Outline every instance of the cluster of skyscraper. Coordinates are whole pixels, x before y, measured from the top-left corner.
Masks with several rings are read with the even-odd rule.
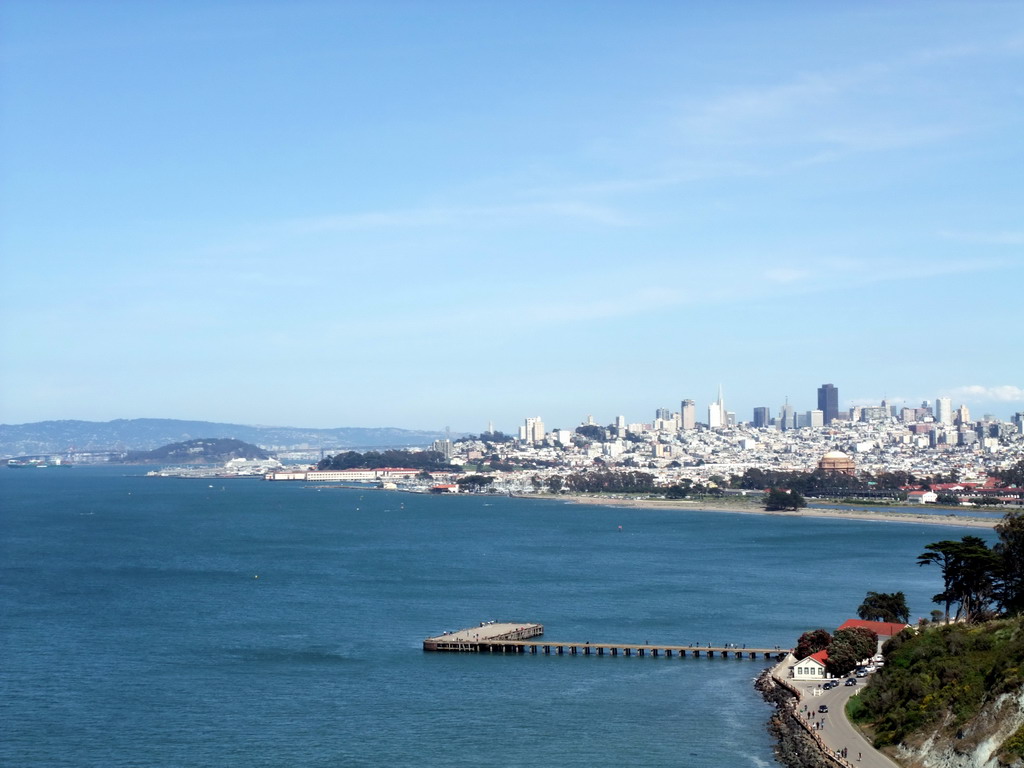
[[[844,412],[840,413],[838,388],[829,382],[817,388],[817,409],[799,413],[787,400],[780,406],[777,417],[773,418],[769,406],[754,407],[751,426],[758,428],[774,427],[783,431],[807,427],[813,428],[827,426],[838,420],[858,422],[873,422],[897,418],[906,423],[925,422],[948,426],[969,424],[970,416],[967,407],[962,405],[954,411],[950,397],[939,397],[933,406],[925,400],[918,408],[904,408],[900,410],[884,401],[879,406],[855,406]],[[696,429],[698,425],[696,402],[691,399],[683,399],[678,413],[666,408],[658,408],[652,425],[628,424],[624,416],[617,416],[614,427],[619,436],[629,432],[639,433],[648,430],[676,432]],[[717,400],[708,405],[706,427],[715,430],[737,425],[736,414],[726,409],[721,386]],[[536,444],[545,438],[544,425],[540,417],[529,417],[519,429],[519,441]],[[1020,427],[1024,431],[1024,417]],[[591,418],[587,424],[595,424]]]

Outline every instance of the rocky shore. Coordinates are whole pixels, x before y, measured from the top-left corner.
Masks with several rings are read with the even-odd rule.
[[[800,724],[795,713],[797,698],[793,693],[781,685],[772,677],[770,669],[765,669],[756,680],[754,686],[768,703],[776,708],[766,727],[776,742],[774,749],[778,762],[788,768],[836,768],[823,754],[819,746]]]

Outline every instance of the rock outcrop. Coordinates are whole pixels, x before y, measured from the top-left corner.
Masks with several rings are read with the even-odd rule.
[[[897,750],[897,760],[908,768],[1024,768],[1024,759],[1007,755],[1003,749],[1005,742],[1024,727],[1024,690],[1013,694],[1005,694],[988,703],[971,721],[957,729],[951,722],[951,717],[923,738],[919,736],[900,745]]]
[[[797,698],[793,693],[781,685],[772,677],[770,669],[765,669],[755,682],[755,687],[766,701],[774,706],[775,710],[767,725],[768,730],[775,740],[775,754],[778,761],[789,768],[835,768],[833,764],[823,755],[819,747],[799,722],[796,713]]]

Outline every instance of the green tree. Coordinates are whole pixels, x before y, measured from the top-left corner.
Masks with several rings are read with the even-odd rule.
[[[494,481],[494,477],[474,474],[459,478],[456,482],[458,484],[460,491],[469,492],[478,492],[490,486]]]
[[[665,495],[667,499],[681,499],[685,498],[690,494],[692,487],[692,481],[688,479],[684,479],[678,483],[667,488]]]
[[[821,628],[803,633],[798,640],[794,653],[798,659],[802,659],[820,651],[827,649],[832,641],[832,636],[824,629],[819,629]]]
[[[910,614],[905,595],[902,591],[894,593],[880,593],[868,591],[864,600],[857,610],[858,617],[865,620],[898,623],[908,623],[910,619]]]
[[[999,571],[999,561],[997,556],[980,537],[966,535],[961,541],[945,540],[927,545],[924,553],[918,556],[918,565],[936,564],[941,568],[944,590],[933,597],[933,601],[945,606],[945,619],[948,623],[951,605],[957,604],[956,618],[971,622],[983,617],[987,614],[996,595],[996,578]]]
[[[1024,459],[1021,459],[1009,469],[991,473],[995,476],[1006,486],[1011,486],[1024,487]]]
[[[969,622],[989,618],[992,613],[992,604],[996,596],[996,581],[999,568],[999,561],[997,556],[984,540],[976,536],[966,536],[961,540],[957,555],[958,561],[957,578],[954,585],[960,605],[958,616]]]
[[[875,654],[877,649],[877,635],[873,632],[864,628],[858,628],[841,629],[836,632],[827,648],[828,655],[826,666],[829,672],[835,676],[841,676],[850,672],[862,662]]]
[[[998,577],[997,596],[1004,610],[1012,614],[1024,613],[1024,513],[1013,511],[1006,514],[1003,519],[995,528],[999,538],[993,549],[997,559]]]
[[[944,604],[944,614],[945,622],[948,623],[950,618],[950,609],[954,601],[952,586],[955,578],[956,557],[955,552],[958,542],[951,540],[945,540],[938,542],[933,542],[925,547],[925,552],[918,556],[917,561],[919,566],[933,564],[939,566],[943,581],[943,591],[933,596],[933,602]]]
[[[576,428],[575,433],[589,440],[597,442],[604,442],[606,434],[604,429],[597,425],[582,425]]]
[[[764,509],[768,511],[795,510],[806,506],[806,502],[802,495],[793,489],[785,490],[777,488],[771,488],[764,500]]]

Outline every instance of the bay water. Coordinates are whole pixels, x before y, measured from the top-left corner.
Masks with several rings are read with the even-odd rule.
[[[806,629],[833,628],[851,617],[867,591],[905,591],[914,616],[928,615],[941,585],[938,571],[915,563],[927,543],[980,531],[946,526],[734,514],[717,511],[625,509],[493,496],[433,496],[246,480],[191,480],[132,476],[130,468],[79,468],[0,471],[0,765],[9,766],[673,766],[731,768],[773,764],[772,744],[764,726],[771,712],[751,686],[763,660],[423,653],[422,638],[489,620],[544,623],[546,640],[790,647]]]

